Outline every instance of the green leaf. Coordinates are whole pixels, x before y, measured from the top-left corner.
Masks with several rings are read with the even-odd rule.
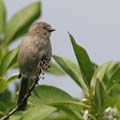
[[[94,73],[92,81],[92,86],[94,90],[93,91],[95,90],[96,85],[96,81],[99,80],[101,81],[104,86],[105,89],[106,87],[106,83],[108,80],[109,79],[107,75],[107,72],[109,68],[113,62],[109,61],[109,62],[103,64],[98,67],[97,68]]]
[[[7,82],[4,80],[0,78],[0,93],[4,91],[7,87]]]
[[[110,66],[108,71],[107,74],[107,75],[109,79],[107,81],[107,85],[106,83],[107,87],[107,90],[110,90],[113,86],[114,88],[115,84],[120,84],[120,62],[116,62],[116,63],[111,64],[111,66]]]
[[[108,78],[111,79],[111,78],[119,68],[120,67],[120,63],[119,62],[113,63],[115,62],[111,62],[111,63],[108,67],[107,72],[106,70]]]
[[[119,97],[116,101],[116,105],[119,112],[120,110],[120,99]]]
[[[72,120],[74,119],[70,117],[72,116],[67,114],[63,111],[57,111],[59,112],[55,112],[55,116],[54,114],[48,117],[46,120]]]
[[[103,99],[103,95],[102,95],[104,90],[99,80],[96,81],[95,95],[95,102],[97,106],[96,106],[99,111],[102,112],[101,109],[102,111],[102,104],[104,97]]]
[[[117,83],[118,84],[119,83],[120,85],[120,65],[119,68],[116,70],[111,79],[112,81]]]
[[[11,77],[10,75],[6,81],[9,83],[13,82],[14,80],[18,79],[19,73],[14,73],[16,74],[12,74]]]
[[[3,58],[8,51],[5,47],[4,49],[3,46],[0,46],[0,65]]]
[[[9,44],[10,43],[17,38],[26,33],[29,27],[32,23],[35,20],[40,16],[41,12],[40,7],[41,9],[41,3],[39,2],[35,2],[31,4],[21,10],[12,17],[8,23],[6,27],[5,36],[5,44]]]
[[[36,103],[36,97],[38,101],[39,98],[40,100],[41,101],[46,102],[50,101],[50,102],[54,101],[58,101],[61,100],[59,101],[64,100],[71,100],[72,98],[70,95],[59,89],[58,88],[46,85],[40,85],[35,88],[33,93],[31,97],[30,96],[30,101],[34,102],[35,101]]]
[[[99,67],[98,66],[97,77],[96,75],[97,79],[99,79],[101,81],[103,81],[104,77],[106,74],[109,67],[111,66],[112,62],[111,61],[104,64]]]
[[[67,59],[59,57],[59,56],[54,55],[53,57],[55,60],[61,67],[74,81],[82,88],[87,90],[85,85],[81,76],[81,73],[79,69],[79,66],[71,61]]]
[[[50,63],[50,68],[48,68],[47,72],[55,75],[60,76],[61,76],[66,74],[55,64],[54,63]]]
[[[24,113],[22,112],[17,112],[13,114],[9,119],[10,120],[22,120],[22,117]]]
[[[0,65],[3,58],[7,53],[8,52],[8,48],[5,47],[1,45],[0,48]]]
[[[6,10],[3,0],[0,0],[0,39],[1,41],[2,35],[1,37],[2,34],[1,33],[5,32],[4,31],[5,26],[6,22]],[[5,34],[3,34],[3,35],[4,35]]]
[[[97,109],[98,114],[102,114],[104,109],[106,109],[108,107],[113,105],[114,104],[114,100],[109,96],[107,94],[100,80],[97,80],[96,82],[95,95],[96,111]]]
[[[10,104],[11,103],[11,99],[12,97],[11,92],[7,89],[1,93],[0,94],[0,101],[2,101],[2,102],[7,104],[8,102]],[[7,105],[7,107],[8,107],[8,106]]]
[[[70,117],[71,115],[70,116],[71,113],[73,117],[74,117],[78,119],[79,118],[80,119],[82,114],[82,110],[86,108],[87,109],[91,107],[85,104],[80,101],[74,100],[70,100],[72,101],[57,101],[52,103],[52,102],[48,104],[56,107],[59,109],[64,111],[68,114],[69,114]]]
[[[84,104],[79,101],[75,101],[69,94],[58,88],[52,86],[44,85],[40,85],[38,86],[34,89],[34,90],[32,95],[29,100],[31,100],[29,101],[33,103],[31,104],[38,104],[42,103],[43,105],[43,103],[50,104],[55,104],[53,105],[62,104],[73,104],[79,106],[81,106],[90,107]]]
[[[44,104],[53,106],[58,108],[59,109],[63,110],[66,114],[71,114],[71,117],[80,118],[80,115],[77,113],[80,112],[80,108],[81,109],[84,107],[89,108],[89,106],[81,102],[82,101],[75,100],[69,95],[62,90],[59,89],[51,86],[43,85],[39,85],[41,86],[37,86],[34,91],[34,92],[30,98],[29,100],[34,106],[34,104],[37,105]]]
[[[44,105],[37,105],[39,106],[32,107],[27,111],[26,111],[21,120],[44,120],[45,119],[50,115],[57,110],[55,107],[48,106]]]
[[[94,68],[93,64],[90,59],[85,49],[78,45],[75,40],[71,34],[69,34],[70,39],[75,53],[77,60],[79,64],[80,69],[82,74],[82,76],[84,80],[84,81],[89,88],[90,86],[91,80],[94,72]]]
[[[112,87],[109,91],[109,93],[111,97],[117,99],[115,98],[120,98],[120,84],[115,84],[114,87]]]
[[[11,67],[14,60],[16,59],[18,50],[17,48],[15,49],[14,49],[10,51],[6,54],[2,60],[0,67],[0,74],[1,76],[5,74],[5,73],[8,69],[9,68]]]
[[[0,101],[0,112],[3,112],[6,108],[6,106],[4,102]]]

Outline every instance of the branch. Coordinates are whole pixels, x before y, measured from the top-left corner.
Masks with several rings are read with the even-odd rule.
[[[37,75],[34,81],[34,82],[31,87],[26,93],[23,99],[20,104],[19,104],[14,108],[6,115],[2,118],[0,120],[8,120],[10,116],[11,116],[16,112],[17,112],[21,105],[23,105],[24,101],[29,97],[30,97],[31,93],[35,87],[38,83],[39,79],[39,75],[43,72],[41,70],[40,74]]]
[[[2,118],[0,120],[8,120],[10,116],[11,116],[16,112],[18,111],[21,106],[22,104],[23,106],[23,102],[24,103],[26,99],[28,99],[29,96],[31,96],[31,93],[37,84],[38,84],[39,78],[43,78],[42,79],[44,78],[39,76],[42,75],[44,75],[44,71],[42,70],[47,70],[50,66],[49,67],[50,57],[44,57],[40,62],[37,67],[38,74],[37,74],[35,79],[30,89],[28,89],[28,90],[23,98],[23,99],[20,104],[19,104],[14,108],[6,115]]]

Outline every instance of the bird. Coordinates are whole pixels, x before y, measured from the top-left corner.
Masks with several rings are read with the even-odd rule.
[[[19,78],[21,78],[19,94],[18,93],[17,105],[21,104],[19,108],[18,110],[21,111],[25,110],[27,105],[27,99],[23,101],[23,99],[29,87],[30,81],[31,80],[33,80],[37,75],[39,71],[38,72],[38,67],[42,67],[43,70],[45,66],[41,64],[49,64],[52,55],[52,51],[50,37],[52,32],[56,30],[52,28],[51,25],[45,22],[36,22],[32,24],[28,30],[28,31],[26,35],[22,41],[19,46],[18,53],[18,61],[19,69],[20,75],[19,73]],[[22,105],[21,102],[23,102]]]

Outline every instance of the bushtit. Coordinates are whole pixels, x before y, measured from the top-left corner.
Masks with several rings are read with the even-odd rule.
[[[45,61],[49,63],[49,61],[51,57],[52,52],[51,47],[50,36],[52,31],[54,31],[54,29],[52,29],[50,25],[44,22],[37,22],[33,24],[32,24],[28,31],[28,32],[26,36],[21,43],[19,47],[18,56],[18,61],[20,73],[21,79],[20,89],[17,103],[20,104],[22,101],[25,95],[27,90],[28,90],[29,85],[29,81],[34,78],[35,78],[38,73],[38,68],[37,68],[40,62]],[[25,100],[23,104],[20,106],[19,110],[25,110],[25,108],[27,104],[27,100]]]

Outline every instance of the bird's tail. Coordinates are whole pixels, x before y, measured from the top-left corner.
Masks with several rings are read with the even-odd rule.
[[[23,102],[23,99],[28,89],[28,85],[29,85],[29,78],[25,78],[24,76],[21,80],[21,83],[20,83],[20,90],[19,90],[18,100],[17,100],[17,105],[20,105],[19,109],[17,110],[22,111],[22,110],[25,110],[26,107],[27,105],[27,99],[24,100],[24,102]],[[20,105],[22,103],[22,105]],[[22,102],[23,102],[23,103]]]

